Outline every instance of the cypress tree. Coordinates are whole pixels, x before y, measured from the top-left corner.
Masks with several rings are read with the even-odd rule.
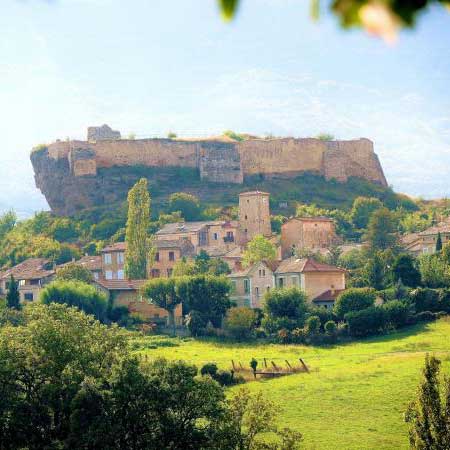
[[[18,284],[15,280],[13,276],[12,274],[10,278],[8,292],[6,296],[6,303],[8,308],[10,308],[18,310],[21,308],[20,301],[20,297],[18,289]]]
[[[147,234],[149,225],[150,211],[150,196],[148,190],[147,179],[141,178],[130,190],[128,194],[128,214],[125,239],[127,246],[125,260],[125,274],[128,279],[143,279],[147,278],[147,261],[149,253],[149,240]]]
[[[436,244],[436,249],[435,247],[436,252],[440,252],[442,249],[442,239],[441,234],[442,233],[438,232]]]

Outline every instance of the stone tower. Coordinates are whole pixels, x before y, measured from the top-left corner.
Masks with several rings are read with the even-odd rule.
[[[267,237],[271,236],[271,226],[270,217],[269,198],[270,194],[266,192],[254,191],[239,193],[239,220],[240,230],[242,234],[242,240],[245,242],[251,240],[256,235],[260,234]]]

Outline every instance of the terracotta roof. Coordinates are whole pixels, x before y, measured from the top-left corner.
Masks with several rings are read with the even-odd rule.
[[[328,290],[324,292],[317,297],[312,300],[314,302],[331,301],[335,301],[339,294],[345,290],[343,289],[336,289],[334,290]]]
[[[159,231],[154,234],[158,235],[171,234],[175,233],[194,232],[198,232],[208,224],[211,222],[200,221],[202,222],[182,222],[165,224]]]
[[[111,280],[101,279],[95,281],[95,283],[109,290],[139,290],[144,283],[149,280]]]
[[[304,217],[296,217],[289,219],[286,223],[292,220],[305,221],[309,221],[320,222],[318,221],[327,222],[333,222],[335,221],[331,218],[323,216],[319,216],[311,217],[306,216]]]
[[[429,228],[417,234],[420,236],[433,235],[440,233],[450,233],[450,223],[448,222],[442,222],[437,225]]]
[[[15,266],[0,273],[0,278],[3,279],[9,278],[12,274],[16,280],[25,279],[39,279],[47,277],[55,274],[55,270],[53,268],[49,268],[51,264],[50,260],[43,258],[30,258]]]
[[[293,273],[316,272],[345,272],[345,270],[338,267],[323,263],[318,262],[311,258],[297,258],[293,257],[288,259],[283,260],[278,267],[275,272],[278,273]]]
[[[249,275],[256,267],[260,266],[260,264],[263,264],[267,269],[272,270],[269,265],[265,262],[257,262],[259,263],[255,263],[244,269],[243,270],[234,272],[228,275],[228,277],[233,278],[245,277]]]
[[[410,233],[402,236],[400,238],[401,243],[405,245],[408,245],[413,243],[419,239],[419,234],[417,233]]]
[[[193,245],[188,239],[168,240],[161,239],[159,240],[155,240],[153,243],[156,249],[180,249],[181,256],[187,256],[192,254],[196,251]]]
[[[101,256],[90,256],[86,255],[88,256],[84,256],[78,260],[69,262],[58,266],[58,268],[67,266],[67,265],[71,264],[75,264],[80,265],[88,269],[89,270],[94,271],[101,270],[102,266],[102,263]]]
[[[121,251],[125,251],[127,246],[126,242],[118,242],[113,244],[112,244],[102,249],[102,253],[109,252]]]

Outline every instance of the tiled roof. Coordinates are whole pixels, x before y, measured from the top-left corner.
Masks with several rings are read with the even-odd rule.
[[[139,290],[142,286],[147,280],[111,280],[101,279],[94,282],[99,285],[109,290]]]
[[[161,239],[159,240],[155,240],[153,243],[154,247],[159,248],[179,248],[185,245],[185,244],[182,239],[173,240],[165,239]]]
[[[293,220],[306,221],[319,222],[319,221],[326,222],[333,222],[333,219],[328,217],[322,216],[318,216],[312,217],[307,216],[303,217],[296,217],[289,220]]]
[[[439,233],[450,233],[450,223],[448,222],[442,222],[437,225],[429,228],[417,234],[420,236],[435,235]]]
[[[117,242],[102,249],[102,253],[109,252],[121,251],[125,251],[127,246],[126,242]]]
[[[51,263],[48,259],[40,258],[30,258],[15,266],[0,273],[0,278],[3,279],[9,278],[12,274],[16,280],[25,279],[39,279],[47,277],[55,274],[55,270],[48,267]]]
[[[405,245],[409,245],[413,243],[419,239],[419,234],[417,233],[410,233],[402,236],[400,238],[401,243]]]
[[[293,257],[282,261],[278,267],[275,272],[278,273],[294,273],[317,272],[345,272],[345,270],[328,264],[318,262],[311,258],[297,258]]]
[[[242,258],[242,251],[240,247],[238,246],[229,251],[223,255],[223,258]]]
[[[262,194],[265,195],[271,195],[267,192],[261,191],[255,190],[257,191],[249,191],[240,193],[239,196],[243,196],[258,195]]]
[[[328,290],[324,292],[317,297],[312,300],[313,302],[330,301],[335,301],[339,294],[345,290],[343,289],[336,289],[334,290]]]
[[[263,264],[267,269],[272,270],[269,265],[265,262],[261,262],[261,263],[258,262],[253,264],[246,268],[242,270],[234,272],[228,275],[228,277],[232,278],[236,278],[249,276],[249,274],[257,267],[261,265],[259,264]]]
[[[101,270],[102,261],[101,260],[102,256],[90,256],[86,255],[88,256],[84,256],[78,260],[71,262],[66,263],[58,266],[58,268],[67,266],[69,264],[75,264],[80,265],[88,269],[89,270],[94,271]]]
[[[207,225],[212,222],[200,221],[202,222],[182,222],[165,224],[155,235],[171,234],[176,233],[195,232],[199,231]]]

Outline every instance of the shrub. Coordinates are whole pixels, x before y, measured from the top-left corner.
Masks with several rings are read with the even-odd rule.
[[[320,318],[316,316],[311,316],[306,319],[305,325],[305,329],[308,335],[312,336],[317,335],[320,331],[321,321],[320,323]]]
[[[233,337],[237,339],[248,339],[253,335],[253,331],[255,327],[256,318],[256,314],[251,308],[245,307],[233,307],[235,308],[230,308],[227,312],[225,320],[224,325],[225,330]]]
[[[125,306],[118,306],[111,309],[108,314],[108,317],[111,321],[116,322],[121,322],[125,319],[126,320],[130,314],[128,308]]]
[[[350,312],[345,315],[345,319],[348,323],[350,335],[358,337],[368,336],[380,332],[386,325],[386,313],[383,308],[372,306],[362,310]]]
[[[446,310],[449,305],[449,297],[450,296],[446,295],[447,291],[441,292],[441,290],[426,288],[417,288],[410,293],[410,299],[415,309],[416,313],[419,313],[423,311],[431,311],[436,312],[442,310]]]
[[[201,372],[200,370],[202,376],[209,375],[214,378],[218,371],[217,365],[214,363],[207,363],[201,368]]]
[[[278,341],[283,344],[289,343],[291,339],[291,336],[290,331],[284,328],[282,328],[277,332]]]
[[[333,321],[329,321],[325,323],[324,328],[325,332],[329,335],[336,335],[337,331],[337,326],[335,322]]]
[[[429,311],[422,311],[414,316],[415,320],[419,322],[428,322],[436,320],[436,316],[433,312]]]
[[[340,318],[344,318],[347,313],[362,310],[367,308],[373,306],[376,298],[376,294],[374,289],[370,288],[352,288],[348,289],[340,294],[337,299],[334,306],[334,311],[336,315]]]
[[[386,317],[387,321],[395,327],[401,327],[407,324],[411,314],[409,305],[404,302],[398,300],[394,300],[384,304],[382,307],[386,313]]]
[[[307,342],[306,341],[307,335],[304,329],[302,328],[297,328],[292,331],[291,336],[292,341],[299,344]]]

